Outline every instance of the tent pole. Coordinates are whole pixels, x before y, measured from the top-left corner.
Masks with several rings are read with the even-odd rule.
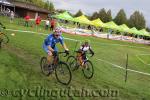
[[[128,53],[126,56],[126,66],[125,70],[126,68],[125,73],[125,84],[127,82],[128,76]]]
[[[14,7],[14,14],[15,12],[15,5]]]
[[[1,5],[1,13],[2,11],[2,3]]]
[[[133,43],[134,35],[134,34],[132,34],[132,41]]]

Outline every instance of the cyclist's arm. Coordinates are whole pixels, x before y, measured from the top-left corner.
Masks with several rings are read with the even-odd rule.
[[[89,49],[90,53],[94,55],[94,52],[90,46]]]
[[[53,37],[52,39],[49,35],[46,40],[47,41],[49,42],[47,42],[48,48],[51,52],[54,52],[54,49],[50,46],[52,45]]]
[[[64,42],[64,40],[62,36],[60,39],[60,43],[64,49],[68,51],[69,50]]]
[[[64,42],[62,45],[64,49],[68,51],[69,50]]]

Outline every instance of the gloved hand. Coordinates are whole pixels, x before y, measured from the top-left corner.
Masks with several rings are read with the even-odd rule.
[[[53,56],[57,56],[57,51],[54,51],[52,52]]]
[[[68,56],[69,54],[69,50],[65,50],[65,52]]]

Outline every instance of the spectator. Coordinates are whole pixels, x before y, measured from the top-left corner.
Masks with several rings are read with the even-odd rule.
[[[35,21],[37,26],[39,25],[41,21],[41,17],[39,16],[38,16]]]
[[[41,17],[39,16],[38,16],[35,21],[36,25],[36,28],[38,32],[38,26],[39,26],[41,21]]]
[[[14,22],[13,21],[15,15],[13,11],[11,11],[10,14],[10,22]]]
[[[5,10],[4,11],[6,15],[6,16],[10,16],[11,10],[8,8]]]
[[[50,23],[48,18],[45,23],[45,29],[48,30]]]
[[[28,27],[29,25],[30,16],[28,15],[26,15],[24,19],[25,19],[25,26]]]
[[[55,27],[56,23],[56,20],[54,19],[52,19],[50,23],[51,25],[50,30],[53,31]]]
[[[91,26],[89,25],[88,24],[88,29],[91,30]]]

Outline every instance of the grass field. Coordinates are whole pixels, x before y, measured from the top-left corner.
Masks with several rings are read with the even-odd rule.
[[[53,100],[51,99],[58,100],[149,100],[150,96],[150,75],[145,75],[141,73],[150,73],[150,66],[149,64],[150,56],[136,56],[142,54],[149,54],[150,48],[148,45],[136,44],[127,42],[117,41],[110,40],[92,37],[84,37],[76,35],[62,34],[66,38],[73,39],[81,41],[87,38],[91,41],[91,45],[95,52],[95,56],[92,58],[88,58],[93,61],[95,72],[93,78],[89,80],[85,79],[85,78],[80,70],[72,73],[73,77],[71,82],[69,86],[65,86],[57,82],[54,75],[48,77],[44,76],[41,72],[39,63],[41,57],[46,55],[42,48],[42,44],[44,39],[46,35],[30,33],[21,32],[5,31],[8,35],[10,39],[9,44],[4,47],[4,48],[0,50],[0,89],[16,90],[17,89],[28,89],[32,88],[33,89],[39,86],[49,89],[69,89],[69,87],[74,87],[72,88],[80,89],[84,88],[93,90],[98,89],[113,89],[119,91],[119,96],[111,98],[112,97],[65,97],[61,98],[49,97],[34,97],[30,96],[14,97],[8,96],[0,97],[0,100],[12,99],[15,100]],[[23,26],[17,25],[17,22],[14,22],[14,24],[10,23],[7,18],[3,18],[2,22],[6,25],[7,29],[24,30],[32,31],[36,32],[35,28],[26,28]],[[125,68],[126,64],[126,54],[129,54],[129,64],[128,68],[139,72],[128,71],[128,79],[126,83],[124,82],[125,70],[115,67],[117,65]],[[71,51],[74,51],[76,42],[71,40],[65,39],[65,41]],[[44,30],[41,26],[41,31],[36,33],[48,34],[49,32]],[[141,61],[140,61],[138,57],[143,60],[148,64],[145,64]],[[10,33],[15,33],[15,36],[11,36]],[[63,57],[62,60],[66,60]],[[73,52],[70,53],[73,54]]]

